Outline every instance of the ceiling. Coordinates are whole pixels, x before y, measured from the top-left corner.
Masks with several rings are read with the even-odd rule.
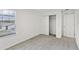
[[[26,9],[27,13],[28,11],[31,12],[36,13],[42,15],[55,15],[59,13],[67,14],[71,14],[76,12],[76,9]],[[78,9],[78,11],[79,11],[79,10]]]
[[[58,13],[59,13],[63,10],[59,9],[32,9],[32,11],[36,12],[43,15],[52,15]]]
[[[71,14],[75,13],[76,9],[31,9],[32,11],[38,13],[42,15],[54,15],[60,13],[67,14]]]

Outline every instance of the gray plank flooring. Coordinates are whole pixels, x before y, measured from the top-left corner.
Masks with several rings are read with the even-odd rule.
[[[54,36],[40,35],[39,35],[35,37],[30,39],[18,44],[7,49],[8,50],[78,50],[75,40],[76,39],[71,38],[63,37],[59,39],[54,37]]]

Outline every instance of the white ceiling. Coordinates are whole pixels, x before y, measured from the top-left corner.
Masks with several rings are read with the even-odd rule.
[[[58,13],[62,12],[61,11],[61,9],[32,9],[32,11],[39,13],[43,15],[52,15]]]
[[[26,9],[28,13],[29,10],[29,12],[33,12],[41,15],[55,15],[59,13],[68,14],[75,13],[76,11],[76,9]]]

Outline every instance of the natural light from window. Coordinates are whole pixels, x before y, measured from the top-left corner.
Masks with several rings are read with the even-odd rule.
[[[17,33],[15,31],[16,27],[15,24],[16,14],[15,10],[2,9],[0,11],[0,37],[8,35],[9,35]]]

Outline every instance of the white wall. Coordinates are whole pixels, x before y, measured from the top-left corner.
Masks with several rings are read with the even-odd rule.
[[[56,36],[57,38],[61,38],[62,36],[62,14],[60,13],[58,14],[56,14]]]
[[[79,10],[77,10],[79,9],[75,10],[75,34],[76,42],[79,49]]]
[[[76,42],[79,49],[79,13],[76,13],[75,16],[75,34]]]
[[[49,18],[49,33],[51,34],[55,34],[56,36],[56,15],[50,15]]]
[[[41,20],[41,31],[42,29],[41,34],[49,35],[49,16],[43,16],[44,18],[45,19]]]
[[[45,30],[44,30],[46,27],[44,27],[44,24],[45,22],[43,22],[45,20],[46,17],[44,17],[36,13],[35,13],[31,11],[27,11],[27,10],[16,10],[16,33],[18,38],[17,39],[19,39],[18,43],[20,41],[23,41],[26,40],[40,34],[48,34],[46,32],[44,32]],[[47,29],[46,30],[47,30]]]
[[[74,28],[75,29],[75,26],[74,25],[75,23],[74,20],[76,19],[74,18],[74,14],[65,14],[63,15],[64,17],[63,17],[63,36],[70,37],[74,38],[74,34],[75,34]],[[70,28],[72,28],[70,29]],[[71,29],[73,29],[71,30]]]

